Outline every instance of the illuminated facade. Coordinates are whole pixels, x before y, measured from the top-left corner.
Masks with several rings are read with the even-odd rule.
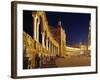
[[[75,48],[76,47],[68,47],[66,43],[66,34],[61,23],[61,21],[59,21],[57,26],[56,28],[52,27],[49,25],[48,24],[47,18],[45,12],[39,11],[35,12],[32,12],[33,24],[33,36],[31,37],[28,33],[24,32],[23,33],[23,45],[24,43],[23,47],[24,51],[23,49],[24,56],[23,54],[24,59],[23,57],[24,64],[23,68],[26,69],[30,69],[31,67],[31,69],[36,67],[36,57],[38,54],[38,57],[42,59],[43,61],[41,62],[45,63],[46,60],[43,60],[46,56],[49,59],[53,57],[60,56],[76,56],[81,54],[88,53],[86,52],[87,50],[87,46],[79,43],[79,47]],[[90,50],[90,42],[91,44],[90,37],[90,26],[89,28],[88,43],[88,50]],[[41,64],[38,65],[41,66]]]
[[[66,56],[76,56],[80,55],[80,48],[70,47],[66,46]]]
[[[37,55],[40,57],[46,57],[51,58],[49,57],[63,56],[65,52],[66,44],[66,35],[64,29],[62,28],[61,21],[58,22],[58,27],[56,29],[50,28],[50,25],[49,27],[45,12],[40,11],[34,12],[32,13],[33,21],[33,37],[29,36],[30,35],[25,32],[24,32],[23,36],[24,34],[24,58],[24,60],[25,58],[24,63],[28,65],[26,68],[24,66],[24,69],[28,68],[34,68],[35,66],[35,55],[39,54]],[[28,63],[25,63],[26,62]]]

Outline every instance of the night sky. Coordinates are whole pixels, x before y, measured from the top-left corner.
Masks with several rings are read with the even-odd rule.
[[[80,43],[80,41],[86,44],[87,44],[88,40],[88,32],[90,17],[92,15],[85,13],[75,13],[59,12],[46,12],[46,14],[48,22],[49,25],[56,28],[57,24],[58,26],[58,21],[60,20],[64,29],[65,29],[66,35],[66,44],[70,46],[71,45],[75,45]],[[23,13],[23,30],[29,34],[31,37],[32,35],[33,30],[32,25],[33,27],[32,21],[33,23],[32,15],[32,11],[28,11],[24,10]]]

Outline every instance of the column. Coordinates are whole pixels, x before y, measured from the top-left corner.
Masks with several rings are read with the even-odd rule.
[[[57,56],[57,47],[55,47],[55,53]]]
[[[54,48],[54,54],[56,54],[55,51],[55,45]]]
[[[55,45],[53,45],[53,55],[55,55]]]
[[[50,41],[50,52],[52,55],[52,43]]]
[[[53,46],[53,56],[54,54],[54,44]]]
[[[35,20],[33,20],[34,22],[34,27],[33,25],[34,31],[34,36],[33,36],[36,41],[36,31],[37,33],[36,27],[37,21],[36,23],[37,19],[36,21],[37,18],[36,17],[32,18]]]
[[[37,40],[39,43],[39,25],[40,23],[38,18],[37,27]]]
[[[48,51],[48,37],[46,40],[46,48]]]
[[[46,33],[42,32],[42,46],[45,47],[44,38],[45,38],[45,34]]]
[[[50,49],[51,55],[52,53],[52,44],[51,42]]]
[[[52,45],[52,53],[54,56],[54,45]]]
[[[53,43],[52,45],[52,55],[53,53]]]
[[[58,46],[56,50],[57,51],[56,54],[59,55],[58,52]]]
[[[37,24],[37,40],[39,43],[39,21]]]

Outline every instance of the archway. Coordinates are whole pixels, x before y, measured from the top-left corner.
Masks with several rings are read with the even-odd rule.
[[[42,45],[42,18],[40,16],[40,20],[39,29],[39,41]]]

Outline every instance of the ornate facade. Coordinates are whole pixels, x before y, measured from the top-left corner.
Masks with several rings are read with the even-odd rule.
[[[50,27],[52,26],[48,25],[47,16],[46,18],[46,13],[42,11],[38,11],[36,12],[32,12],[33,24],[33,36],[31,37],[28,33],[24,32],[23,33],[23,43],[24,41],[23,46],[24,47],[23,54],[24,54],[23,57],[23,69],[37,68],[38,66],[41,67],[41,64],[45,63],[45,61],[48,61],[44,59],[47,58],[45,59],[50,59],[57,56],[64,56],[68,55],[73,56],[79,56],[81,54],[88,53],[86,52],[87,50],[87,46],[82,44],[79,44],[80,47],[74,48],[76,47],[68,47],[66,43],[66,34],[61,23],[61,21],[59,21],[57,26],[55,27]],[[90,36],[90,28],[89,26],[88,42],[88,50],[90,50],[91,37]],[[40,58],[41,60],[39,60]],[[42,62],[40,61],[42,60]]]
[[[32,13],[33,21],[33,37],[29,36],[25,31],[24,34],[24,57],[25,61],[24,59],[25,62],[23,63],[27,62],[28,67],[25,68],[24,66],[24,69],[29,68],[34,68],[35,66],[35,55],[37,55],[37,53],[40,58],[42,57],[40,56],[45,57],[51,58],[49,57],[63,56],[65,52],[66,46],[66,35],[64,29],[62,28],[61,21],[58,22],[58,26],[57,28],[53,28],[49,26],[51,25],[48,25],[48,23],[45,12],[39,11],[35,12]]]

